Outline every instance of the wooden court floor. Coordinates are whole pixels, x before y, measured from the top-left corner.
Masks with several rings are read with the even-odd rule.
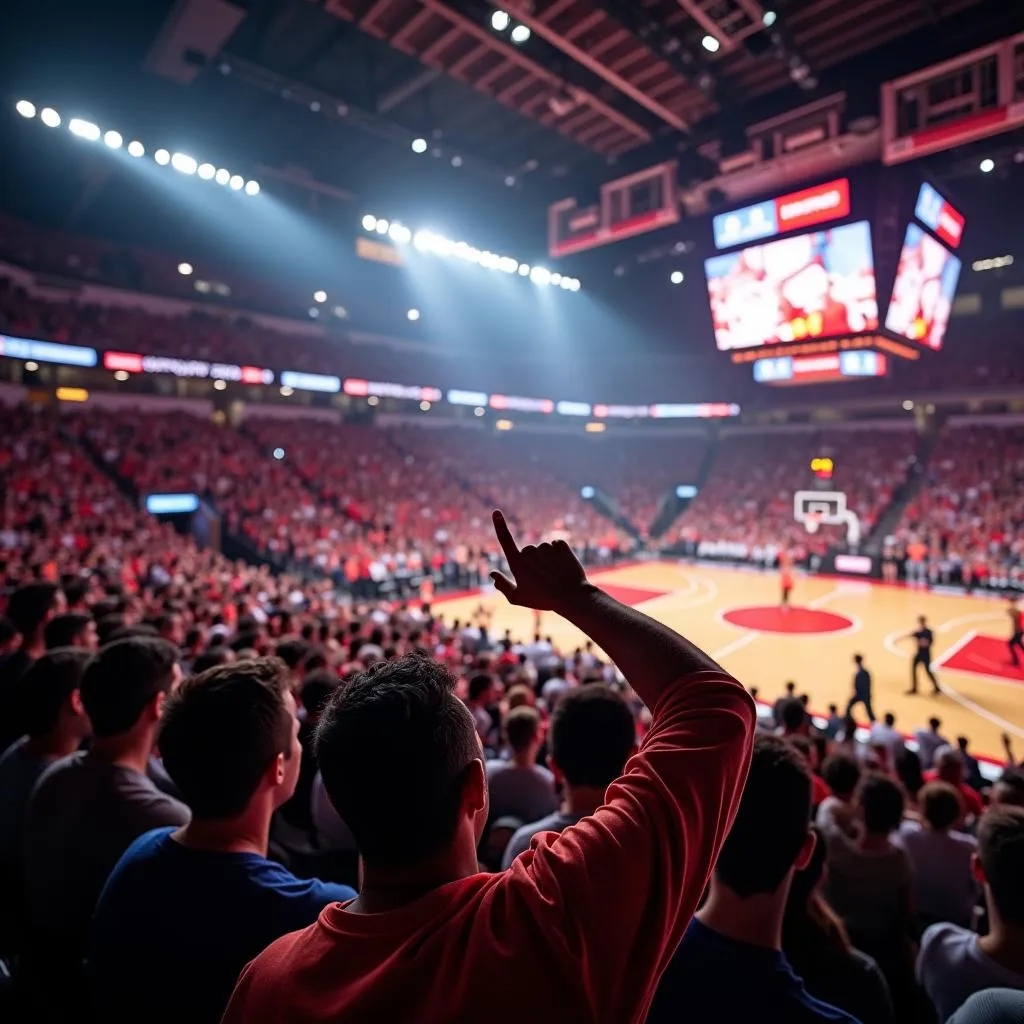
[[[897,727],[908,734],[937,714],[945,736],[968,735],[974,752],[1003,760],[1001,734],[1010,733],[1019,757],[1024,757],[1024,671],[1012,668],[1006,644],[1009,622],[1005,600],[981,596],[950,596],[854,580],[825,577],[797,577],[789,615],[780,615],[778,574],[658,560],[591,573],[591,578],[619,598],[684,633],[708,652],[745,685],[759,687],[760,700],[773,701],[789,679],[797,684],[797,692],[810,694],[812,711],[824,713],[831,702],[839,705],[842,713],[852,690],[853,654],[861,653],[874,680],[874,714],[895,713]],[[533,630],[533,612],[508,605],[500,595],[489,590],[480,595],[442,599],[437,610],[449,622],[470,619],[481,604],[492,612],[491,636],[501,636],[507,628],[515,638],[529,639]],[[935,633],[934,666],[943,692],[937,697],[922,672],[916,697],[907,695],[914,642],[900,637],[917,628],[918,615],[925,615]],[[552,613],[544,613],[541,629],[566,654],[582,642],[580,631]],[[862,708],[854,713],[866,725]]]

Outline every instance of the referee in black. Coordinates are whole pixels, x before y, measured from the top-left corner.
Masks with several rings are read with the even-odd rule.
[[[911,688],[906,692],[909,696],[917,693],[918,675],[918,669],[922,665],[933,686],[933,695],[938,695],[941,691],[936,677],[931,667],[934,632],[929,628],[925,616],[920,616],[918,620],[919,626],[917,630],[906,635],[903,639],[913,638],[917,645],[912,664],[911,673]]]

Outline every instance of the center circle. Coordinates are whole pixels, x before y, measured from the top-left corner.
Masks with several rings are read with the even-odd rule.
[[[850,618],[833,612],[801,607],[782,608],[778,606],[752,606],[731,609],[723,613],[722,618],[732,625],[758,632],[800,634],[828,633],[840,631],[851,627],[854,623]]]

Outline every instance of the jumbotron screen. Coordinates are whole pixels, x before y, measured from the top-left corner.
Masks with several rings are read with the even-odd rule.
[[[878,307],[870,228],[866,220],[750,247],[704,261],[717,348],[722,351],[773,345],[815,338],[828,338],[878,329]]]
[[[937,351],[941,348],[950,317],[956,288],[961,268],[961,261],[916,224],[910,223],[907,228],[885,323],[887,330]]]

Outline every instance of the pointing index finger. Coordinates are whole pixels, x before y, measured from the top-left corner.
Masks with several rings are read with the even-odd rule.
[[[519,549],[503,515],[500,510],[494,510],[492,514],[492,520],[496,536],[510,567],[519,554]]]

